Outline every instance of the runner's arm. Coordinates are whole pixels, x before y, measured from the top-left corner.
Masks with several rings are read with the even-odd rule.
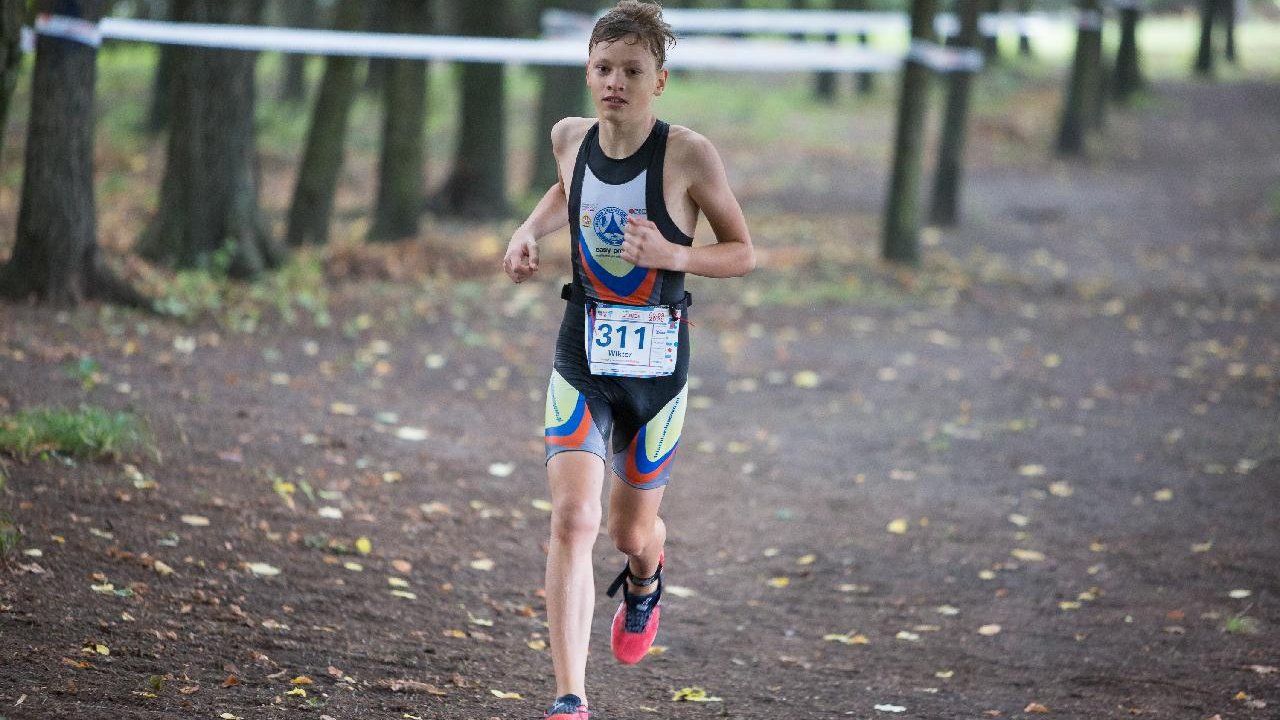
[[[730,187],[721,158],[711,142],[702,136],[695,136],[691,151],[691,178],[689,194],[708,221],[716,239],[714,244],[686,248],[680,271],[708,277],[739,277],[750,273],[756,266],[755,254],[747,224],[740,206]]]
[[[518,283],[530,277],[538,268],[539,257],[537,239],[567,226],[567,200],[562,183],[558,181],[555,185],[551,186],[527,219],[513,234],[503,259],[503,269],[513,281]]]
[[[716,237],[716,244],[688,247],[664,241],[652,221],[636,219],[628,224],[628,238],[623,247],[623,258],[645,267],[655,267],[709,277],[722,278],[743,276],[755,268],[755,253],[743,213],[729,185],[723,164],[713,145],[702,136],[692,134],[683,142],[678,163],[689,177],[689,195],[699,209],[706,217]]]

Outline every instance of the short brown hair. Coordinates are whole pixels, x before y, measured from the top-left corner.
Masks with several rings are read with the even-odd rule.
[[[589,52],[598,42],[612,42],[632,36],[637,36],[639,42],[646,43],[657,60],[657,66],[660,70],[665,62],[667,49],[675,45],[676,37],[671,27],[662,17],[662,6],[657,2],[647,2],[640,0],[620,0],[617,5],[600,18],[595,25],[591,34],[588,47]]]

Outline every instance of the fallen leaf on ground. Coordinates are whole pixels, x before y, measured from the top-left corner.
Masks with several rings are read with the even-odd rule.
[[[369,555],[372,551],[372,541],[367,537],[361,536],[354,543],[356,550],[363,555]]]
[[[500,699],[505,699],[516,700],[523,699],[520,693],[516,692],[507,692],[494,689],[490,689],[491,694]]]
[[[426,429],[407,426],[402,426],[397,429],[395,433],[396,437],[403,440],[417,442],[425,441],[428,437],[428,432]]]
[[[673,701],[702,702],[722,702],[722,698],[709,695],[706,690],[700,687],[686,687],[674,692],[672,699]]]
[[[1233,589],[1228,594],[1231,599],[1244,599],[1250,597],[1252,593],[1250,589]]]
[[[504,478],[510,476],[514,471],[516,466],[515,463],[496,462],[489,465],[488,472],[495,477]]]
[[[899,518],[891,521],[886,528],[888,532],[895,534],[904,534],[907,532],[909,525],[908,520],[904,518]]]
[[[307,676],[303,675],[304,676],[297,676],[291,680],[291,684],[296,686],[299,685],[310,685],[315,684],[313,680]]]
[[[398,572],[408,574],[412,572],[412,565],[408,561],[401,559],[392,560],[392,567]]]
[[[203,527],[207,526],[211,523],[208,518],[200,515],[182,515],[180,519],[185,524],[195,527]]]
[[[977,632],[982,635],[987,636],[993,636],[1000,633],[1002,629],[999,624],[988,624],[980,627]]]
[[[274,576],[280,574],[281,570],[267,563],[260,562],[248,563],[248,568],[254,575],[263,576]]]
[[[407,679],[381,679],[374,682],[375,686],[394,692],[423,693],[439,696],[444,696],[448,694],[446,691],[442,690],[431,684]]]
[[[900,713],[905,712],[906,708],[903,706],[888,704],[875,704],[874,709],[881,712]]]
[[[1050,712],[1049,708],[1042,704],[1033,702],[1027,705],[1024,709],[1024,713],[1035,714],[1047,714]]]
[[[469,566],[473,569],[481,571],[492,571],[495,566],[494,560],[487,558],[470,561]]]
[[[1038,551],[1026,549],[1013,549],[1011,553],[1014,557],[1025,562],[1038,562],[1046,560],[1044,554]]]

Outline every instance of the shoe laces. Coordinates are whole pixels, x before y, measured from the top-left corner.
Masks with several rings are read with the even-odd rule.
[[[580,712],[584,717],[586,714],[586,707],[577,695],[567,694],[557,698],[551,708],[546,712],[545,717],[551,717],[559,714],[578,715]]]
[[[628,561],[619,575],[611,584],[606,595],[612,597],[621,589],[626,610],[624,616],[624,631],[634,633],[643,632],[647,627],[653,611],[658,605],[662,591],[662,565],[660,561],[657,571],[651,578],[639,578],[631,574]],[[657,588],[652,594],[638,595],[631,593],[627,585],[628,579],[647,585],[656,581]]]

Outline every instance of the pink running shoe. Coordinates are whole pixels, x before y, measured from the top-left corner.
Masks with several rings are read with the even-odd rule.
[[[660,557],[657,571],[650,578],[638,578],[631,574],[628,562],[609,588],[606,595],[613,597],[620,588],[623,592],[623,599],[612,621],[611,648],[618,661],[629,666],[643,659],[654,642],[660,622],[660,602],[662,591],[662,572],[665,555]],[[628,579],[642,587],[657,583],[657,590],[647,595],[633,595],[626,584]]]

